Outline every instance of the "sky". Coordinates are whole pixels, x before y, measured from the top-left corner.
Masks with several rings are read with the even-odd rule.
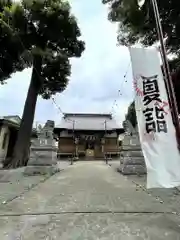
[[[86,44],[86,49],[81,58],[71,60],[72,68],[72,72],[67,89],[62,93],[54,96],[57,107],[52,100],[43,100],[40,96],[38,99],[36,110],[34,123],[45,123],[48,119],[53,120],[58,124],[62,116],[57,106],[59,106],[63,112],[74,113],[112,113],[119,125],[121,125],[128,107],[133,98],[132,77],[132,73],[129,53],[127,48],[122,46],[117,46],[117,25],[112,23],[107,20],[108,10],[107,6],[103,5],[100,0],[93,0],[89,1],[81,0],[71,0],[72,12],[76,17],[82,34],[82,38]],[[18,73],[12,75],[11,79],[8,79],[7,84],[0,86],[0,116],[11,115],[17,115],[22,116],[24,106],[31,75],[31,69],[27,69],[22,72]]]

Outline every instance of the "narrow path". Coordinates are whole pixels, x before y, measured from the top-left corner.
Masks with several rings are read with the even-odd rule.
[[[171,213],[171,209],[166,206],[161,204],[154,198],[149,196],[134,185],[131,181],[114,171],[114,169],[106,165],[102,162],[79,162],[64,171],[55,175],[40,185],[4,206],[0,208],[0,239],[12,239],[21,235],[23,239],[60,239],[64,240],[73,239],[71,240],[82,239],[94,240],[101,239],[143,239],[152,239],[156,240],[161,239],[179,239],[180,233],[180,219]],[[9,235],[4,234],[7,232]]]

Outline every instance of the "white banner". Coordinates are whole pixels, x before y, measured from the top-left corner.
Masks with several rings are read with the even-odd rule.
[[[138,0],[138,4],[140,8],[144,5],[145,1],[146,0]]]
[[[161,68],[159,55],[156,49],[130,48],[130,52],[133,72],[134,84],[136,94],[135,101],[136,113],[141,144],[147,168],[147,188],[168,188],[180,186],[180,156],[177,145],[174,126],[172,122],[172,117],[169,108],[167,94]]]

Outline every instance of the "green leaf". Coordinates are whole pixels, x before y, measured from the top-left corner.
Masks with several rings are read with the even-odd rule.
[[[43,96],[51,95],[64,90],[71,74],[69,58],[74,57],[80,57],[85,48],[85,45],[83,41],[79,39],[81,35],[79,27],[78,27],[76,18],[72,15],[70,5],[67,1],[57,0],[25,0],[16,3],[8,2],[0,5],[0,47],[1,65],[2,71],[0,71],[0,80],[1,82],[10,77],[11,74],[17,71],[21,71],[26,68],[32,66],[33,60],[34,57],[39,55],[42,59],[42,63],[43,65],[38,68],[38,74],[41,79],[43,79],[40,94]]]

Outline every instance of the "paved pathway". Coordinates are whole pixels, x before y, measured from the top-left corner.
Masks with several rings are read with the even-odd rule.
[[[150,196],[139,188],[128,179],[115,172],[114,169],[101,162],[79,162],[52,177],[18,198],[4,205],[0,206],[0,240],[22,239],[29,240],[40,239],[57,240],[86,240],[98,240],[96,239],[109,240],[141,240],[180,239],[180,217],[172,213],[172,209],[168,205],[162,204],[154,197]]]
[[[9,202],[28,191],[35,186],[45,181],[50,177],[41,175],[32,176],[28,176],[24,177],[23,173],[25,168],[17,168],[19,169],[5,170],[0,170],[0,206]],[[58,163],[58,167],[61,171],[62,170],[66,169],[70,164],[70,162],[68,161],[59,161]]]
[[[144,191],[150,196],[152,196],[154,197],[160,202],[171,208],[173,212],[180,212],[180,187],[176,188],[167,189],[163,188],[153,189],[146,189],[146,175],[142,176],[130,175],[125,178],[127,178],[132,182],[139,188]],[[117,160],[115,161],[109,161],[109,164],[116,172],[120,165],[120,162]]]

